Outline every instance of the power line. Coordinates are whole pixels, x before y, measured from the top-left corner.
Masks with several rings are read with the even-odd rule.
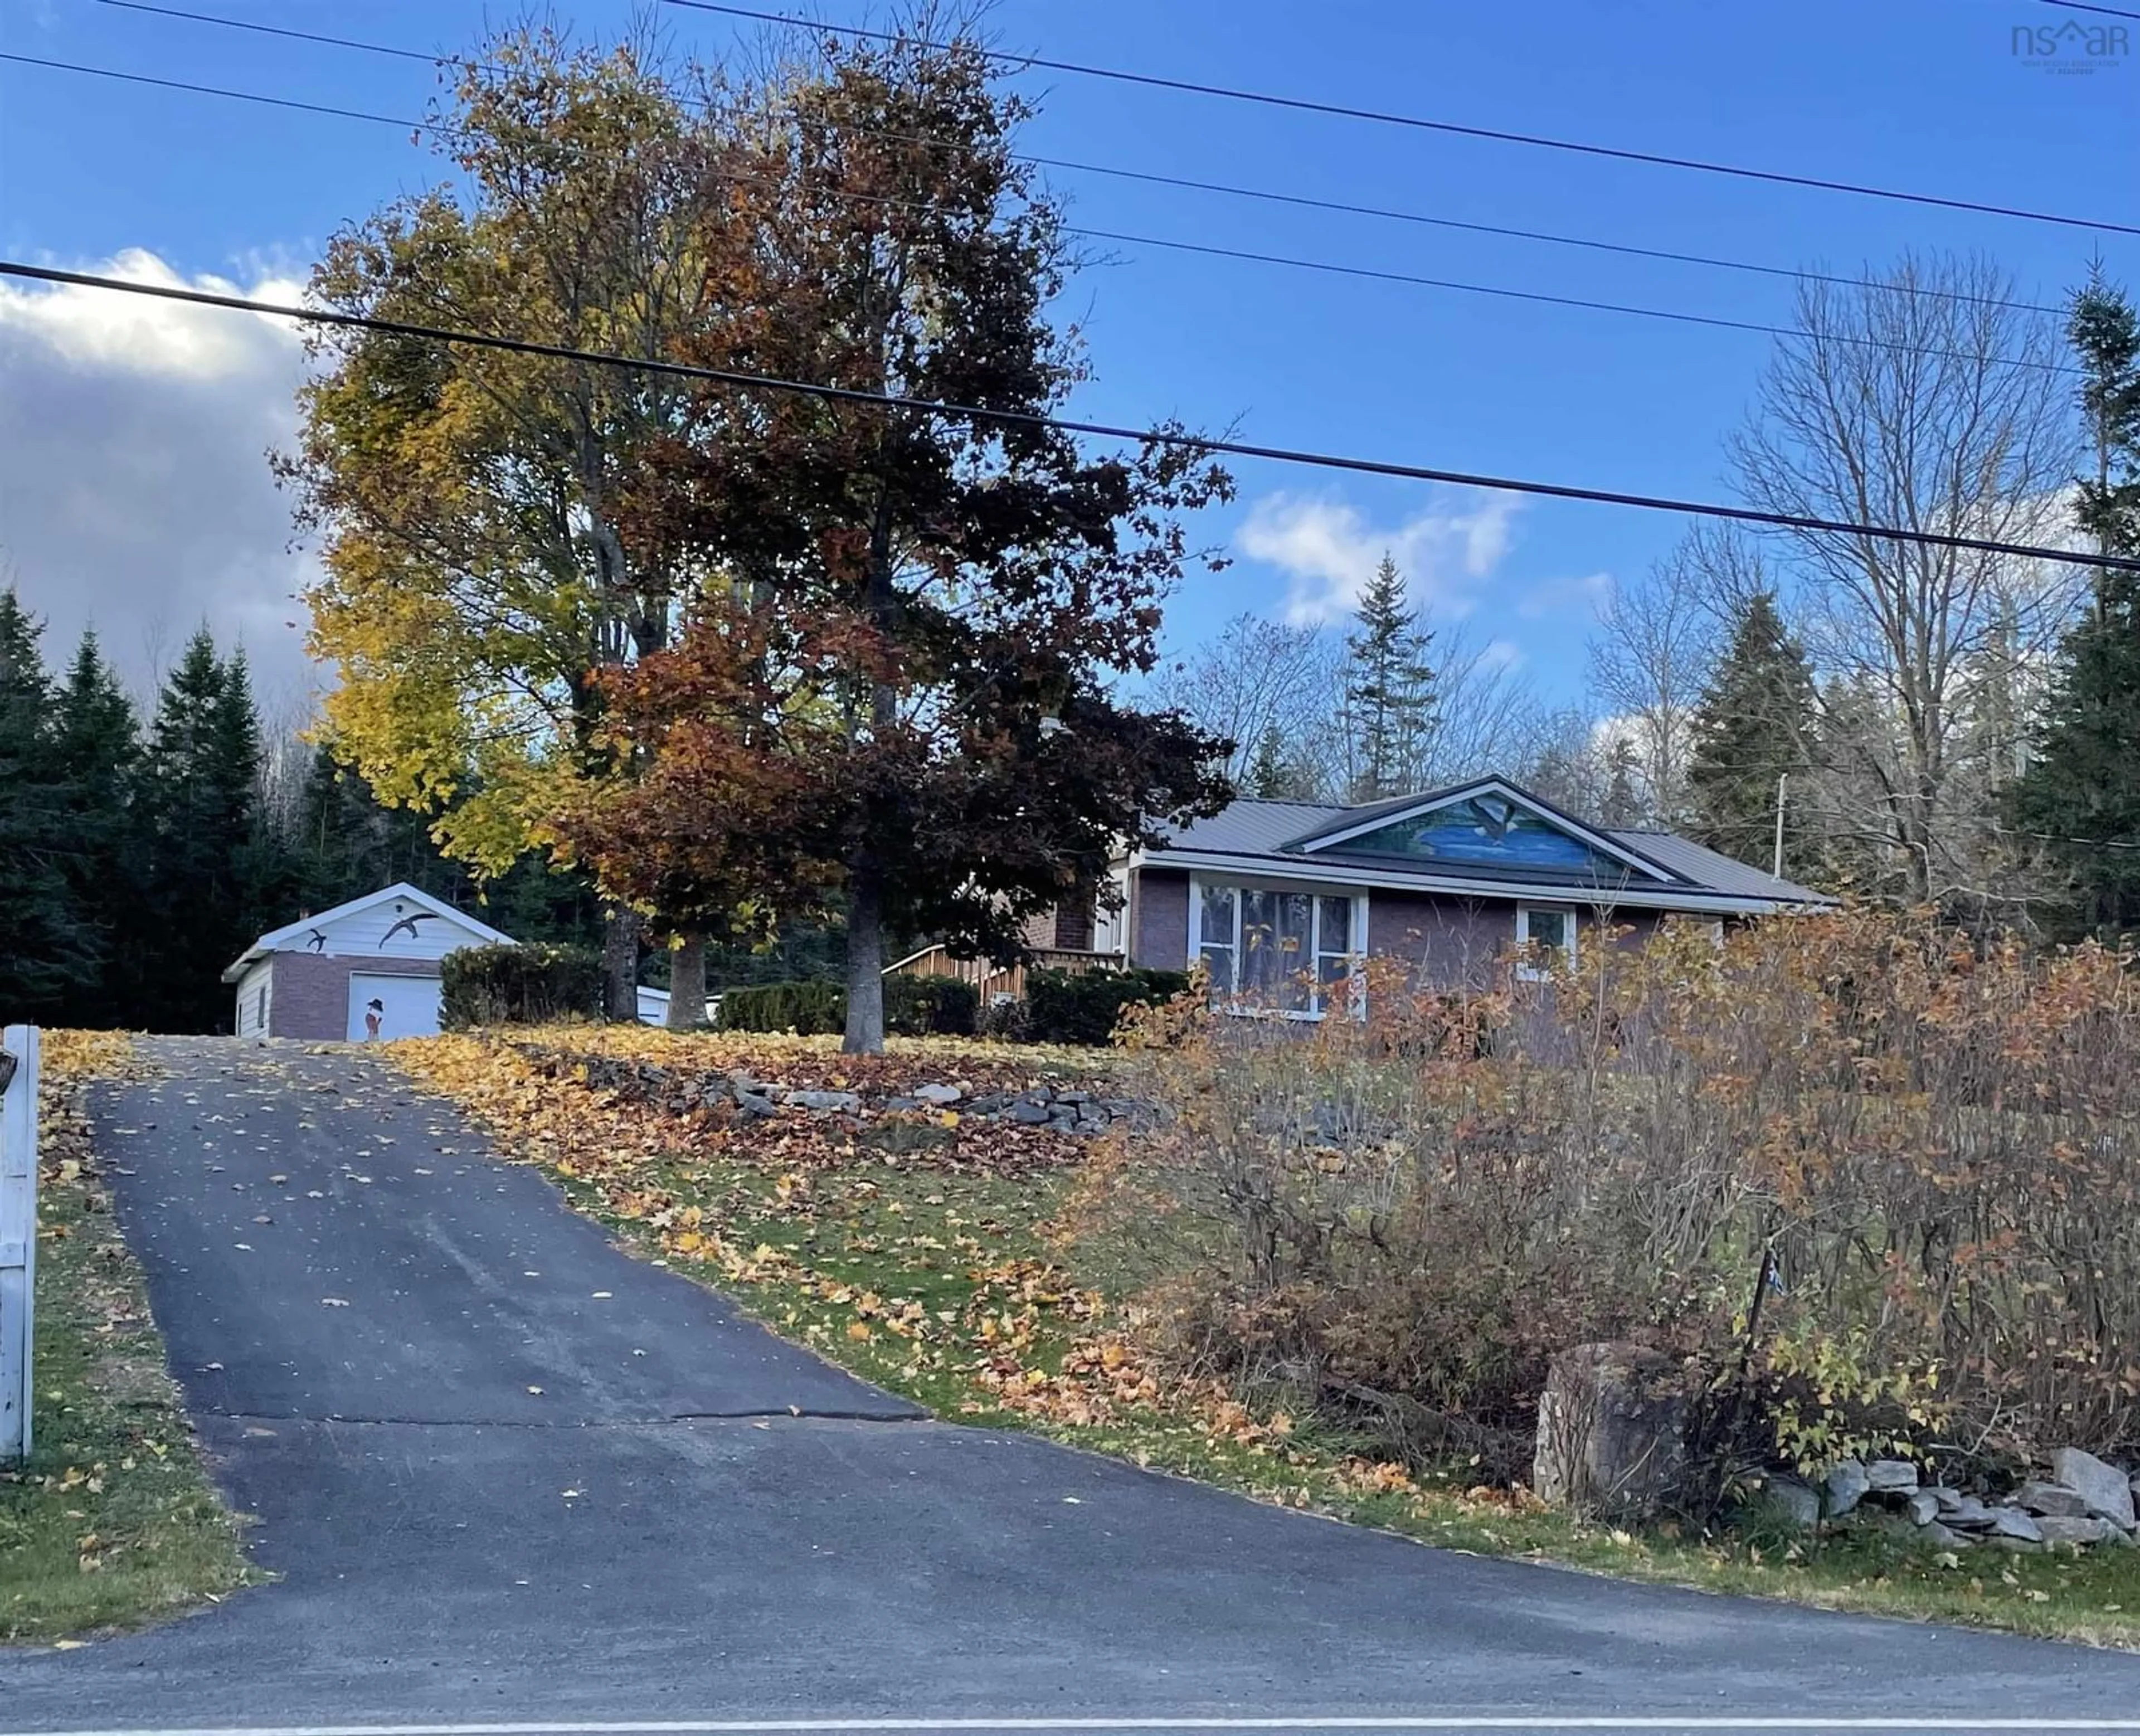
[[[99,3],[122,9],[195,22],[226,27],[289,39],[370,52],[438,66],[447,62],[452,56],[249,20],[243,20],[148,3],[145,0],[99,0]]]
[[[1219,86],[1117,68],[991,50],[969,43],[974,51],[998,63],[1023,69],[1043,69],[1180,93],[1199,95],[1426,131],[1760,182],[2138,237],[2140,226],[1905,190],[1474,125],[1274,93]],[[666,4],[706,12],[942,51],[957,46],[888,31],[832,24],[709,0],[663,0]]]
[[[1428,213],[1029,153],[1008,152],[1009,159],[1038,167],[1394,222],[1787,280],[1855,288],[1867,287],[1863,278],[1711,255],[1452,218]],[[461,63],[489,72],[499,70],[490,64],[389,44],[302,30],[135,0],[99,0],[99,3],[125,10],[439,66]],[[1926,287],[1912,292],[1935,298],[2057,316],[2066,313],[2063,306]],[[963,142],[842,121],[823,123],[844,131],[955,150],[972,150]]]
[[[454,136],[463,136],[461,129],[369,111],[132,72],[0,51],[2,61],[245,102],[258,105]],[[120,0],[107,0],[107,3],[120,3]]]
[[[1045,429],[1102,439],[1351,473],[1750,523],[1770,527],[1871,538],[2107,570],[2140,571],[2140,558],[2094,555],[2036,545],[1568,484],[1489,475],[1191,434],[1178,427],[1135,428],[1022,410],[989,408],[768,375],[329,310],[281,304],[193,288],[148,283],[0,258],[0,277],[107,291],[331,326],[695,380],[742,390],[784,393],[885,410],[896,409],[966,422]]]
[[[2100,4],[2089,3],[2089,0],[2041,0],[2044,3],[2065,9],[2130,19],[2140,20],[2140,11],[2128,10]]]
[[[1187,240],[1064,223],[1063,233],[1081,238],[1302,270],[1360,280],[1383,282],[1478,297],[1784,338],[1807,336],[1801,328],[1761,321],[1518,288]],[[37,67],[453,137],[466,136],[464,130],[454,126],[226,87],[0,51],[0,61]],[[1835,331],[1828,339],[1851,346],[1944,360],[1986,360],[2035,371],[2077,375],[2084,371],[2074,366],[2031,358],[1976,357],[1956,351]],[[919,210],[940,208],[924,202],[827,189],[835,196],[854,202]],[[742,184],[772,185],[764,179],[732,174],[728,178]]]

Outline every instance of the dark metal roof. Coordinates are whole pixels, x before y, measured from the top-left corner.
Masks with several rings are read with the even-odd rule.
[[[1423,805],[1493,781],[1517,790],[1504,779],[1481,778],[1433,791],[1356,807],[1243,797],[1215,815],[1179,829],[1153,856],[1161,859],[1170,851],[1277,858],[1297,868],[1305,859],[1340,871],[1348,867],[1414,877],[1424,890],[1446,878],[1593,890],[1617,884],[1664,895],[1676,890],[1789,904],[1826,903],[1823,895],[1670,832],[1583,826],[1549,803],[1516,791],[1548,816],[1560,817],[1647,861],[1676,880],[1652,881],[1631,869],[1623,882],[1530,868],[1504,868],[1471,863],[1431,864],[1347,850],[1342,844],[1306,852],[1298,846],[1318,837]]]
[[[1612,831],[1607,836],[1681,874],[1697,885],[1722,893],[1803,903],[1828,903],[1822,895],[1675,834],[1653,831]]]

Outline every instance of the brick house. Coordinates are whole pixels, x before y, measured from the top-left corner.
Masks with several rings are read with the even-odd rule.
[[[1819,894],[1671,833],[1590,826],[1500,777],[1486,776],[1450,787],[1358,807],[1243,798],[1112,867],[1113,910],[1102,900],[1041,920],[1028,939],[1054,949],[1047,962],[1070,964],[1080,947],[1089,967],[1119,964],[1182,970],[1200,959],[1219,997],[1303,1018],[1320,1018],[1333,985],[1366,956],[1401,959],[1419,983],[1451,987],[1482,977],[1498,959],[1520,946],[1574,954],[1603,925],[1646,932],[1671,915],[1723,923],[1831,902]]]

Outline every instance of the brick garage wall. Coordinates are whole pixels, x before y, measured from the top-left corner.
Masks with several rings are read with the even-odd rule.
[[[269,1015],[271,1036],[329,1041],[343,1040],[347,1033],[349,980],[356,973],[425,977],[437,975],[440,968],[436,961],[326,956],[299,952],[274,954]]]
[[[1190,907],[1188,872],[1146,868],[1137,871],[1131,895],[1131,963],[1139,967],[1176,970],[1186,969]]]

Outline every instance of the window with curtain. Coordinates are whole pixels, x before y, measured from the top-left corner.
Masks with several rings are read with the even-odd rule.
[[[1213,993],[1221,1002],[1309,1017],[1317,1017],[1337,1003],[1341,985],[1352,973],[1355,900],[1347,895],[1200,881],[1195,906],[1198,920],[1198,954],[1209,974]]]

